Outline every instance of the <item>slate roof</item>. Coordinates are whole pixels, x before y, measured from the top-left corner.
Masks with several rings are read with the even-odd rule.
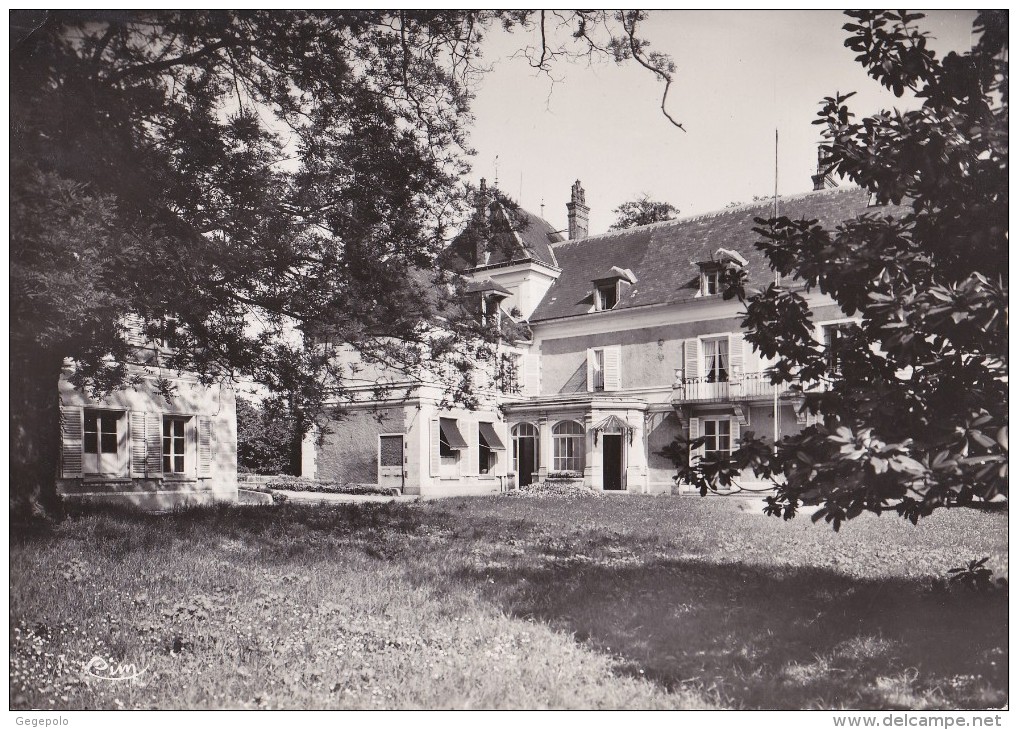
[[[548,222],[539,216],[519,207],[514,215],[515,226],[507,225],[508,219],[502,205],[492,204],[492,214],[496,221],[493,225],[499,226],[501,239],[488,253],[488,260],[484,267],[494,267],[534,260],[557,268],[557,260],[551,244],[565,241],[564,237]],[[477,264],[473,241],[468,236],[458,236],[443,255],[443,261],[453,269],[463,271],[473,268]]]
[[[531,322],[586,314],[591,310],[593,282],[614,266],[631,270],[638,279],[629,290],[620,292],[620,300],[615,310],[690,300],[699,293],[699,263],[712,260],[719,247],[736,251],[747,259],[747,268],[751,281],[766,282],[772,275],[765,258],[753,244],[761,237],[752,231],[755,217],[771,218],[773,202],[765,201],[671,221],[662,222],[555,244],[552,248],[562,272],[530,318]],[[842,188],[779,198],[779,214],[793,218],[819,219],[821,225],[831,227],[866,211],[870,193],[860,188]],[[891,206],[872,209],[876,213],[885,215],[896,210]]]

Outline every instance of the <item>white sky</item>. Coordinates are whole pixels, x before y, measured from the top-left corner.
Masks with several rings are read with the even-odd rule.
[[[659,111],[662,86],[650,72],[634,63],[562,63],[555,69],[557,84],[536,75],[523,59],[506,58],[527,41],[520,33],[509,37],[494,29],[486,40],[485,61],[495,67],[483,80],[473,107],[476,119],[470,141],[476,150],[473,179],[494,179],[497,154],[499,187],[529,210],[543,214],[556,228],[566,228],[566,203],[573,180],[580,179],[586,191],[592,234],[604,232],[613,221],[612,209],[642,193],[677,206],[686,215],[717,209],[733,201],[749,202],[753,195],[771,195],[774,187],[774,129],[780,129],[779,194],[810,191],[821,127],[812,125],[823,97],[838,92],[858,91],[849,106],[860,117],[887,107],[912,108],[918,104],[907,96],[897,99],[868,76],[843,43],[848,34],[840,28],[849,19],[837,11],[653,11],[641,27],[652,48],[670,54],[678,67],[669,97],[669,113],[685,125],[686,133],[672,126]],[[940,54],[969,49],[974,11],[928,11],[918,25],[934,37],[929,43]]]

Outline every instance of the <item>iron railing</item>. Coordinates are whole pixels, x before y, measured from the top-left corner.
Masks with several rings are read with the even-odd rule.
[[[774,396],[776,388],[779,396],[788,392],[787,384],[773,386],[767,373],[744,373],[732,372],[726,380],[719,381],[707,376],[691,378],[682,377],[682,371],[678,370],[673,388],[673,401],[699,402],[766,399]]]

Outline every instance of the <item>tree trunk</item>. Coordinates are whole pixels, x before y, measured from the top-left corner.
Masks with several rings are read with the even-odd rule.
[[[11,461],[9,498],[12,519],[24,519],[41,516],[58,517],[61,511],[56,489],[56,479],[60,461],[60,446],[61,442],[59,396],[58,385],[63,359],[52,352],[38,348],[24,348],[12,343],[11,355],[10,406],[10,447]]]

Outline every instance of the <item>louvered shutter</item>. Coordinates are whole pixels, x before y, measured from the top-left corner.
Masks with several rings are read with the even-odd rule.
[[[131,411],[128,416],[129,420],[130,440],[130,476],[135,477],[144,477],[146,472],[146,461],[147,449],[145,412]]]
[[[61,406],[60,412],[61,424],[61,473],[63,478],[76,478],[82,476],[83,445],[83,417],[82,408]]]
[[[684,377],[688,379],[698,378],[700,373],[700,347],[698,338],[685,339],[685,344],[684,348],[685,354],[684,371]]]
[[[731,378],[733,374],[743,375],[745,372],[745,341],[741,333],[729,333],[729,358],[728,369]]]
[[[162,475],[162,434],[163,428],[161,415],[157,413],[145,413],[147,451],[146,456],[146,475],[150,477],[157,477]]]
[[[604,391],[616,391],[622,389],[621,374],[621,346],[604,347],[603,363],[604,361]]]
[[[145,321],[140,315],[134,314],[128,314],[123,319],[123,324],[126,330],[125,334],[125,338],[128,344],[136,346],[145,346],[147,342],[144,332]]]
[[[479,448],[478,425],[476,420],[461,419],[459,423],[461,430],[467,445],[466,453],[462,455],[465,476],[476,476],[479,472]]]
[[[520,359],[523,371],[522,378],[523,389],[526,394],[536,396],[540,394],[540,355],[531,353],[524,353]]]
[[[731,438],[730,447],[733,452],[738,448],[741,436],[741,428],[738,419],[734,417],[730,419],[730,440]]]
[[[197,474],[199,478],[206,478],[211,477],[212,473],[213,451],[212,447],[213,441],[213,419],[208,416],[199,416],[197,420],[198,431],[197,436],[198,447],[197,450],[198,455],[197,460]]]
[[[439,476],[441,464],[440,449],[440,423],[437,417],[430,420],[430,476]]]
[[[689,438],[691,442],[700,437],[700,422],[698,418],[691,417],[689,423]],[[704,448],[702,445],[694,449],[691,447],[689,455],[690,465],[695,465],[696,461],[702,458],[704,453]]]
[[[589,393],[593,391],[594,376],[595,368],[595,358],[594,349],[588,347],[587,352],[586,384],[586,389]]]

